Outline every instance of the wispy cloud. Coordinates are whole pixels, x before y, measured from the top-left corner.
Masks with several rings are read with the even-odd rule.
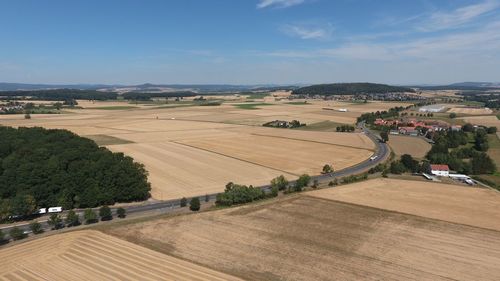
[[[390,61],[401,60],[426,60],[431,61],[435,60],[448,59],[458,61],[464,58],[491,58],[500,59],[500,34],[498,31],[500,28],[500,20],[486,25],[478,29],[470,31],[445,35],[435,36],[435,35],[417,39],[401,40],[395,40],[388,42],[373,42],[367,41],[351,42],[343,44],[337,47],[331,48],[304,50],[285,50],[269,52],[265,55],[279,57],[296,58],[300,59],[323,58],[327,58],[355,60]]]
[[[324,24],[288,24],[284,25],[280,28],[282,32],[288,35],[293,37],[297,37],[303,39],[314,39],[323,40],[330,39],[334,30],[332,24],[328,23]]]
[[[435,31],[455,28],[471,22],[479,17],[496,9],[500,6],[499,0],[489,0],[484,2],[477,4],[461,7],[449,12],[440,11],[433,13],[416,27],[421,31]]]
[[[301,4],[305,2],[305,0],[259,0],[261,1],[257,4],[257,8],[259,9],[271,7],[280,8],[284,8],[296,5]]]

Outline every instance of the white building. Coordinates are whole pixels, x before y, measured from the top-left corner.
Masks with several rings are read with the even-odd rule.
[[[448,165],[437,165],[433,164],[432,166],[431,164],[431,172],[433,175],[440,176],[444,176],[448,177],[449,175],[449,169]]]

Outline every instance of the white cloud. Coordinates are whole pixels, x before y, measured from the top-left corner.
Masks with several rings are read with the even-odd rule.
[[[470,22],[485,14],[494,10],[498,8],[500,4],[497,0],[490,0],[477,4],[461,7],[454,10],[450,12],[444,12],[440,11],[432,14],[417,26],[417,29],[421,31],[435,31],[454,28],[461,26]]]
[[[288,24],[281,27],[282,32],[288,35],[293,37],[297,37],[303,39],[318,39],[323,40],[330,39],[334,29],[332,25],[329,23],[321,26],[317,25],[296,25]]]
[[[300,4],[301,4],[306,1],[304,0],[259,0],[261,1],[257,4],[257,8],[259,9],[271,7],[282,8],[284,8]]]
[[[418,39],[378,42],[361,41],[348,43],[332,48],[305,50],[284,50],[267,53],[268,56],[295,58],[301,59],[324,58],[355,60],[387,61],[406,60],[416,60],[437,61],[446,59],[449,60],[454,60],[458,62],[465,58],[476,58],[478,61],[490,58],[500,59],[500,24],[500,20],[484,26],[481,28],[471,31],[446,35],[434,36],[430,36]]]

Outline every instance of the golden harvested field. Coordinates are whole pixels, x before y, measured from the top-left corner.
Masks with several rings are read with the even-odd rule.
[[[235,158],[261,166],[273,169],[298,176],[304,173],[315,175],[320,173],[323,165],[328,164],[332,165],[337,169],[342,169],[356,164],[365,160],[371,156],[374,152],[364,149],[360,149],[348,147],[300,140],[288,139],[280,137],[274,137],[251,135],[246,136],[230,137],[215,139],[195,139],[178,142],[183,144]]]
[[[84,280],[230,280],[241,280],[234,277],[163,254],[136,245],[99,232],[86,230],[54,235],[6,248],[0,250],[0,280],[51,280],[55,281]]]
[[[280,102],[254,110],[239,109],[230,103],[219,106],[196,106],[169,108],[160,108],[140,104],[134,109],[97,109],[131,106],[126,102],[89,102],[81,101],[80,105],[91,109],[72,109],[70,114],[37,115],[33,114],[31,119],[25,120],[23,115],[0,115],[0,125],[11,126],[36,126],[66,129],[90,138],[116,152],[123,152],[144,164],[149,173],[149,179],[152,184],[152,194],[154,199],[171,199],[220,192],[228,182],[257,185],[267,184],[273,178],[283,174],[291,180],[303,173],[319,174],[323,165],[328,163],[333,165],[337,170],[361,162],[373,154],[374,144],[364,134],[308,131],[285,129],[265,128],[261,126],[265,120],[283,119],[288,120],[298,119],[302,122],[331,120],[331,116],[320,114],[321,106],[313,104],[301,106],[291,105]],[[252,124],[257,126],[241,125],[246,123]]]
[[[500,232],[387,211],[368,207],[333,201],[301,194],[270,202],[195,214],[166,218],[109,228],[106,232],[188,261],[195,261],[207,267],[249,280],[498,280],[500,273]]]
[[[152,193],[153,198],[177,198],[195,196],[214,193],[223,191],[225,184],[231,181],[243,184],[263,185],[268,184],[271,179],[282,174],[288,178],[294,178],[294,175],[269,167],[264,167],[235,158],[214,153],[171,142],[161,142],[157,143],[142,143],[119,145],[115,145],[108,147],[113,151],[121,151],[145,164],[150,175],[149,179],[153,186]]]
[[[422,139],[417,137],[406,136],[398,135],[390,135],[388,144],[397,156],[398,155],[409,154],[415,157],[419,158],[423,158],[432,147],[429,143]]]
[[[442,220],[500,231],[500,193],[487,189],[430,182],[414,181],[381,178],[338,187],[333,189],[327,189],[311,192],[310,195],[322,198],[335,200],[378,208]]]
[[[459,119],[463,119],[466,122],[470,123],[474,125],[481,125],[489,127],[492,126],[496,127],[500,129],[500,121],[497,117],[493,115],[488,115],[490,116],[481,116],[463,117]]]
[[[455,107],[450,109],[449,108],[448,112],[452,112],[460,114],[477,115],[483,115],[492,114],[493,112],[491,109],[487,108],[482,108],[462,107]]]

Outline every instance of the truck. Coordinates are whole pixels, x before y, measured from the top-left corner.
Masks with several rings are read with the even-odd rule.
[[[379,157],[376,155],[371,157],[370,156],[370,161],[373,161],[377,159]]]
[[[48,213],[59,213],[63,211],[63,208],[61,207],[49,207],[48,209]]]

